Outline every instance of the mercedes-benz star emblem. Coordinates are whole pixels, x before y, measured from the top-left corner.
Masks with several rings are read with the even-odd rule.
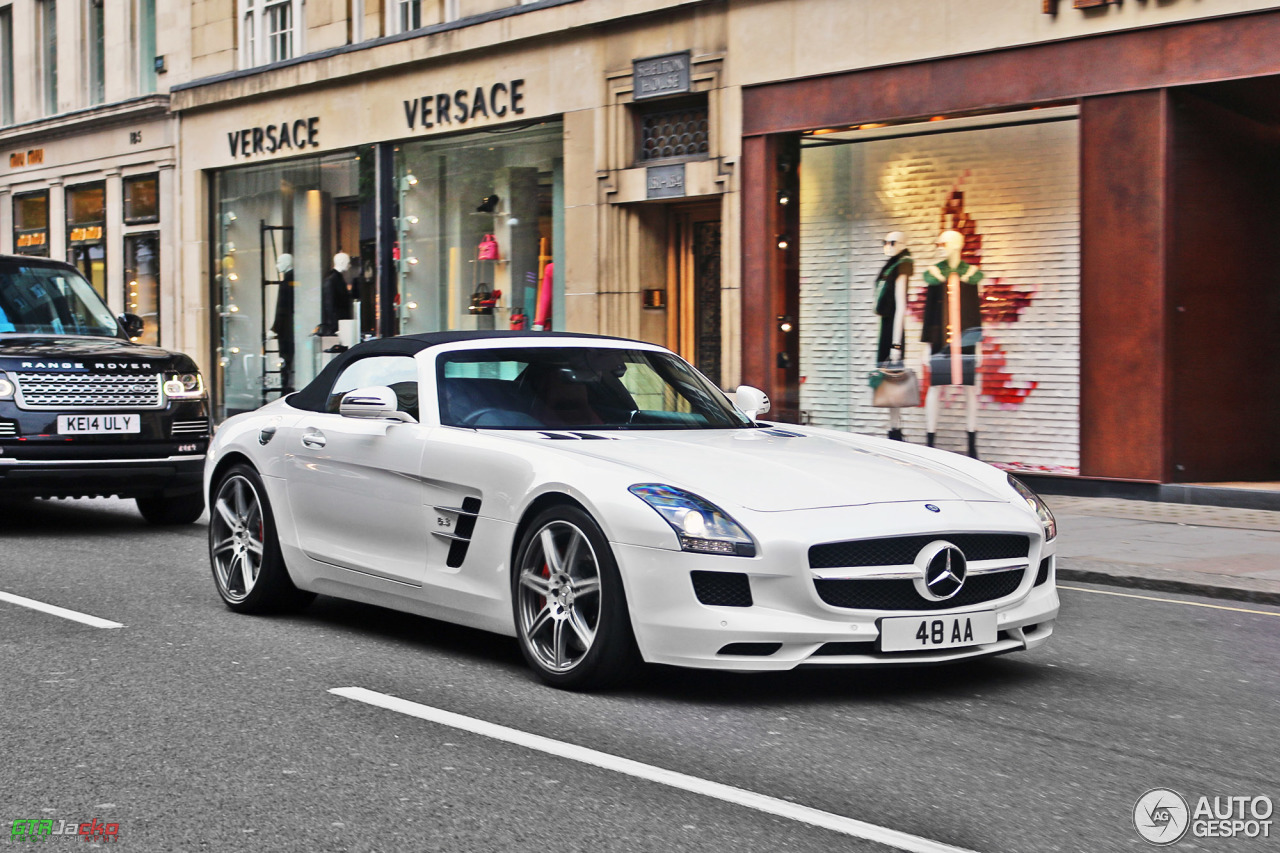
[[[967,574],[967,561],[960,549],[948,542],[940,540],[928,544],[919,554],[916,563],[923,572],[922,582],[917,580],[917,587],[923,596],[929,599],[939,601],[950,599],[956,595],[964,585]]]

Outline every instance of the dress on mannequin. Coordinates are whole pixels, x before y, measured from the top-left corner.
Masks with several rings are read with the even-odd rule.
[[[888,259],[882,268],[876,279],[876,313],[881,318],[877,353],[877,364],[889,361],[901,361],[903,354],[900,349],[892,350],[894,339],[894,322],[898,307],[895,282],[899,276],[911,277],[914,271],[913,259],[908,249],[904,249]],[[895,342],[900,344],[901,340]]]
[[[338,320],[352,319],[352,292],[345,275],[350,266],[350,257],[341,252],[334,255],[334,266],[326,275],[322,283],[321,300],[321,321],[316,333],[322,336],[338,335]]]
[[[954,269],[948,259],[943,259],[923,273],[922,278],[927,286],[921,341],[930,345],[930,386],[960,384],[971,386],[975,384],[975,350],[982,337],[979,291],[978,286],[985,276],[980,269],[962,260]],[[952,341],[959,337],[962,358],[959,372],[952,363]],[[953,297],[958,300],[959,327],[953,327],[954,320],[951,302]],[[958,372],[960,382],[955,381]]]
[[[294,390],[292,385],[295,348],[294,315],[294,277],[292,255],[282,253],[277,262],[277,271],[280,275],[274,319],[271,330],[277,337],[280,358],[282,362],[281,373],[282,393],[290,393]]]
[[[889,256],[876,278],[875,309],[880,318],[880,324],[876,360],[877,365],[891,363],[900,365],[904,359],[904,327],[907,296],[907,286],[914,269],[914,263],[910,251],[906,248],[903,232],[895,231],[889,233],[884,240],[884,254]],[[888,438],[901,441],[905,439],[902,429],[901,410],[895,407],[889,409],[889,425]]]

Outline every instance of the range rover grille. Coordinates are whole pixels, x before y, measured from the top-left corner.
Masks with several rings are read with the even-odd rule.
[[[160,374],[70,374],[48,373],[15,373],[19,408],[30,410],[87,409],[157,409],[162,407]]]

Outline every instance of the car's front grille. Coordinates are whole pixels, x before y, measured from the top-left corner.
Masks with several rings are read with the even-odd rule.
[[[171,430],[171,434],[175,436],[206,435],[209,431],[209,424],[207,420],[203,419],[197,420],[175,420],[172,425]]]
[[[961,590],[952,598],[942,601],[926,599],[918,593],[912,579],[815,579],[814,583],[820,598],[826,603],[835,607],[872,610],[936,610],[980,604],[1003,598],[1015,592],[1026,573],[1026,568],[968,576]]]
[[[958,547],[969,562],[999,559],[1027,559],[1030,547],[1030,538],[1024,534],[988,533],[940,533],[826,543],[812,546],[809,550],[809,565],[815,569],[873,566],[912,565],[921,550],[932,541],[944,540]]]
[[[162,407],[161,378],[158,374],[70,374],[48,373],[15,373],[19,408],[30,410],[89,409],[155,409]]]

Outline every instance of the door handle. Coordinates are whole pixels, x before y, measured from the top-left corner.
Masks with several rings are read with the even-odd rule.
[[[318,430],[313,429],[309,429],[302,435],[301,442],[306,447],[314,449],[319,449],[324,447],[326,443],[326,439],[323,433]]]

